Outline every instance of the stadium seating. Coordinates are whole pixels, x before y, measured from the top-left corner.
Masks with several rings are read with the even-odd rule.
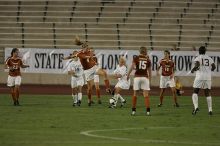
[[[193,46],[206,45],[211,50],[218,50],[220,47],[220,1],[218,0],[166,0],[78,0],[40,0],[36,1],[20,0],[0,0],[0,56],[3,56],[3,48],[7,47],[44,48],[77,48],[73,44],[73,38],[77,35],[83,40],[87,40],[92,47],[99,49],[138,49],[142,44],[151,49],[161,50],[166,48],[171,49],[174,44],[182,50],[191,50]]]

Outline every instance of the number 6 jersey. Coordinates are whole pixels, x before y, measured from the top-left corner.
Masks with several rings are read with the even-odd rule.
[[[211,66],[214,62],[212,58],[207,55],[200,55],[196,57],[194,61],[195,62],[199,62],[200,65],[198,70],[196,72],[196,79],[199,80],[211,80]]]
[[[135,77],[148,77],[148,68],[151,67],[151,62],[148,56],[140,54],[140,55],[134,57],[133,59],[133,63],[135,63],[136,70],[135,73]]]

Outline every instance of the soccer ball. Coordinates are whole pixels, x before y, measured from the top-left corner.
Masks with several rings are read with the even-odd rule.
[[[116,100],[114,98],[110,98],[112,99],[109,99],[109,108],[115,108],[116,106]]]

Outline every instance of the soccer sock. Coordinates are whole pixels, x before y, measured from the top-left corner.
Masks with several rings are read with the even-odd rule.
[[[145,99],[145,105],[148,110],[150,107],[150,105],[149,96],[146,96]]]
[[[136,109],[137,97],[136,96],[132,96],[132,109]]]
[[[76,94],[72,94],[73,102],[76,103],[77,103],[77,95]]]
[[[100,99],[100,89],[96,89],[96,94],[99,101]]]
[[[82,99],[82,93],[78,93],[78,100],[81,101]]]
[[[207,98],[207,103],[209,112],[212,111],[212,98],[213,97],[209,96]]]
[[[198,108],[198,94],[194,93],[193,92],[192,99],[194,107],[194,109]]]
[[[126,100],[119,94],[117,94],[117,95],[121,102],[124,102]]]
[[[118,93],[117,95],[115,94],[113,98],[115,99],[115,104],[117,104],[119,96],[118,97]]]
[[[109,89],[110,88],[110,84],[108,79],[106,79],[104,80],[106,89]]]

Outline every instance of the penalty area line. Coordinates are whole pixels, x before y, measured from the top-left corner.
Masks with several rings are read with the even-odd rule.
[[[101,132],[118,131],[123,131],[136,130],[155,129],[165,129],[178,128],[176,127],[146,127],[144,128],[129,128],[113,129],[109,129],[93,130],[81,131],[80,134],[85,136],[98,138],[114,140],[123,141],[130,141],[144,143],[162,143],[175,144],[196,145],[214,145],[219,146],[220,144],[220,143],[205,143],[197,142],[181,141],[165,140],[147,139],[136,139],[120,137],[108,136],[101,135],[95,134],[93,133]]]

